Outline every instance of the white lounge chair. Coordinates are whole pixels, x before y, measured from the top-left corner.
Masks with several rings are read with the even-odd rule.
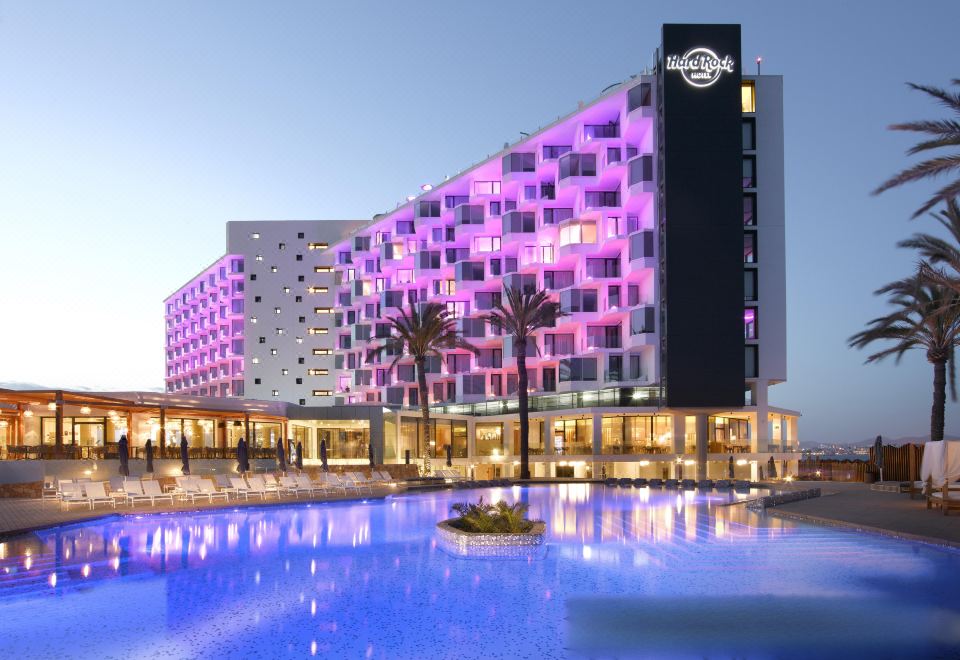
[[[174,493],[163,493],[158,481],[154,480],[145,480],[140,482],[140,484],[144,496],[149,497],[152,505],[155,506],[157,502],[164,500],[169,501],[171,505],[174,503]]]
[[[230,482],[238,497],[238,498],[242,496],[245,500],[249,500],[251,494],[258,496],[263,499],[262,493],[252,491],[246,481],[241,477],[231,477]]]
[[[279,478],[278,488],[279,492],[292,494],[298,498],[301,492],[305,492],[310,495],[312,489],[308,488],[304,488],[298,483],[297,479],[290,475],[284,475]]]
[[[208,479],[199,477],[195,479],[201,494],[206,495],[211,503],[216,499],[221,499],[228,502],[229,497],[228,493],[222,490],[218,491],[213,482]]]
[[[89,504],[81,486],[70,481],[60,481],[59,498],[61,510],[65,508],[69,509],[70,504],[77,503]]]
[[[324,482],[313,482],[306,473],[303,473],[295,476],[298,485],[303,491],[308,492],[312,495],[323,494],[330,490]]]
[[[322,481],[330,491],[342,491],[344,495],[346,495],[348,486],[336,473],[322,473],[321,476]],[[352,482],[349,487],[353,488]]]
[[[249,487],[251,491],[261,493],[262,498],[265,499],[269,495],[273,495],[279,499],[279,491],[275,488],[272,489],[268,488],[261,475],[253,475],[248,478]]]
[[[85,484],[84,488],[87,501],[89,502],[90,510],[94,509],[96,504],[101,503],[110,504],[112,508],[116,508],[116,499],[107,494],[104,487],[104,483],[99,481]]]

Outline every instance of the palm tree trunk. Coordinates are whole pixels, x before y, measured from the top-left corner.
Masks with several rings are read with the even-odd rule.
[[[518,373],[518,398],[520,427],[521,479],[530,479],[529,460],[529,430],[528,407],[528,380],[526,366],[526,339],[514,338],[514,348],[516,354]]]
[[[419,395],[421,414],[421,419],[424,429],[424,443],[421,454],[425,468],[429,465],[428,460],[431,433],[430,426],[430,418],[428,392],[425,371],[425,358],[419,358],[415,360],[417,374]]]
[[[931,441],[939,441],[943,440],[945,421],[946,381],[946,360],[938,360],[933,362],[934,369],[933,396],[933,402],[931,416]]]

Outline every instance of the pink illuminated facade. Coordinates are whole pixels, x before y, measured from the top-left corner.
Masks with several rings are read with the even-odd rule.
[[[165,300],[166,352],[166,368],[165,383],[167,392],[182,392],[200,396],[227,397],[244,395],[244,256],[228,254],[218,260]]]

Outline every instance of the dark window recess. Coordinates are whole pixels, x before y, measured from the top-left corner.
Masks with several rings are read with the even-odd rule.
[[[572,146],[568,145],[545,145],[543,148],[543,160],[547,160],[556,159],[569,152],[572,150]]]
[[[396,223],[396,235],[411,235],[415,233],[415,229],[413,220],[398,220]]]
[[[543,225],[554,225],[569,219],[573,217],[573,208],[543,208]]]
[[[301,378],[296,378],[295,380],[296,384],[300,385],[303,384],[303,379]]]
[[[584,125],[584,135],[586,139],[609,138],[615,138],[620,137],[620,132],[619,119],[604,124],[592,125]]]
[[[744,301],[754,301],[758,300],[758,294],[757,269],[748,269],[744,271]]]
[[[367,236],[358,236],[354,238],[354,250],[359,251],[367,251],[370,249],[371,241],[371,237]]]
[[[743,197],[743,218],[745,226],[756,226],[757,222],[756,211],[757,198],[755,193],[745,193]]]
[[[540,185],[540,198],[545,199],[554,200],[556,197],[556,190],[554,182],[542,182]]]
[[[261,301],[261,296],[255,296],[254,298],[254,302],[256,303],[260,303]]]
[[[560,360],[559,366],[559,382],[580,381],[597,381],[597,362],[595,358],[567,358]]]
[[[585,194],[585,206],[594,208],[603,207],[615,207],[620,206],[620,196],[619,191],[587,191]]]
[[[489,216],[497,216],[501,215],[501,202],[497,201],[494,202],[490,202],[489,207]]]
[[[460,205],[469,203],[469,195],[448,195],[444,197],[444,205],[446,209],[453,209]]]
[[[654,231],[643,231],[630,235],[630,252],[629,256],[631,260],[643,258],[650,258],[654,256]]]
[[[630,331],[631,335],[635,335],[651,333],[655,332],[655,309],[651,306],[630,310]]]
[[[502,234],[515,233],[535,233],[536,217],[534,212],[528,212],[512,211],[502,216]]]
[[[755,307],[746,307],[744,310],[744,339],[749,340],[754,340],[758,339],[758,309]]]
[[[588,277],[599,278],[603,278],[620,277],[620,261],[619,256],[612,258],[586,258],[586,273]]]
[[[418,201],[414,207],[414,214],[415,218],[434,217],[440,217],[440,201]]]
[[[504,274],[515,273],[518,269],[518,259],[514,257],[506,257],[505,260],[504,270]]]
[[[742,184],[743,188],[755,188],[757,184],[756,177],[756,156],[743,156],[742,175]]]
[[[574,275],[574,271],[545,271],[543,276],[544,282],[544,288],[548,290],[556,290],[565,288],[573,285]]]
[[[758,378],[758,346],[754,345],[747,345],[745,348],[745,378]]]
[[[296,257],[296,261],[303,261],[303,255],[301,254],[297,254]]]
[[[435,251],[431,252],[419,252],[417,256],[417,267],[423,270],[428,269],[439,269],[441,264],[440,253],[439,251]]]
[[[497,276],[501,275],[501,259],[490,259],[490,272],[491,276]]]
[[[649,182],[653,181],[653,159],[651,155],[645,155],[632,159],[629,163],[629,185],[633,186],[638,183],[645,182]]]
[[[505,174],[516,172],[534,172],[536,161],[534,153],[512,153],[502,157],[502,173]]]
[[[559,165],[559,180],[571,177],[584,176],[594,176],[597,174],[596,163],[596,155],[591,153],[582,154],[576,153],[569,153],[560,158]]]
[[[756,131],[755,118],[744,118],[742,121],[742,148],[746,151],[751,151],[756,149]]]
[[[743,263],[757,263],[758,259],[757,248],[757,232],[753,231],[744,232],[744,242]]]
[[[469,248],[445,248],[445,262],[448,264],[452,264],[469,258],[470,254]]]
[[[627,94],[628,108],[629,112],[641,107],[650,107],[652,104],[652,83],[641,83],[629,89]]]
[[[256,378],[255,377],[254,382],[256,385],[260,385],[262,381],[262,379],[260,378]]]
[[[455,212],[456,225],[484,224],[484,209],[483,205],[475,205],[463,204],[456,207]]]
[[[304,239],[305,238],[305,234],[302,232],[298,232],[297,236],[299,240],[300,239]]]

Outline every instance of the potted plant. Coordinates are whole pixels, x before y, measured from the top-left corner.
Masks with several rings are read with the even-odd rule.
[[[521,502],[510,504],[504,501],[489,503],[481,499],[475,503],[462,502],[451,505],[451,509],[458,516],[437,523],[438,534],[447,547],[455,554],[463,556],[510,556],[527,552],[530,548],[542,545],[545,537],[545,522],[538,520],[531,520],[526,517],[530,506]]]

